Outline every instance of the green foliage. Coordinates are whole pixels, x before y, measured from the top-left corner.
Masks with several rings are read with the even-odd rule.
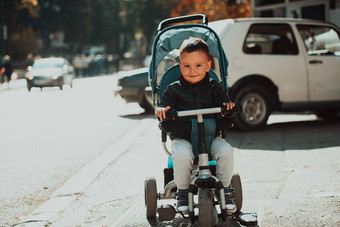
[[[157,26],[160,21],[170,16],[170,11],[175,5],[177,1],[173,0],[166,1],[160,0],[49,0],[13,0],[9,1],[5,0],[5,23],[8,28],[9,39],[5,43],[5,52],[15,55],[21,58],[30,52],[43,55],[51,50],[51,39],[55,33],[62,32],[64,35],[65,51],[69,54],[79,53],[85,47],[96,45],[104,45],[108,53],[117,55],[121,58],[125,52],[129,49],[131,43],[137,39],[143,40],[145,52],[150,52],[153,38],[156,33]]]

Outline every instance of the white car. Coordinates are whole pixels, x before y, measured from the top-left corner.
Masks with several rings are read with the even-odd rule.
[[[230,19],[212,22],[208,24],[218,33],[229,62],[228,73],[228,81],[229,93],[233,101],[242,105],[244,111],[235,118],[235,125],[239,128],[245,130],[254,130],[265,126],[269,116],[273,110],[287,111],[304,110],[315,111],[319,116],[326,117],[334,115],[340,110],[340,32],[339,28],[332,24],[310,20],[279,18],[250,18],[246,19]],[[219,67],[215,62],[215,68]]]
[[[27,88],[30,92],[32,87],[41,87],[39,88],[57,86],[62,90],[64,84],[68,85],[72,87],[75,76],[73,66],[69,63],[67,59],[59,57],[58,58],[55,57],[43,58],[35,60],[34,64],[30,67],[29,67],[28,71],[25,76],[27,83]]]

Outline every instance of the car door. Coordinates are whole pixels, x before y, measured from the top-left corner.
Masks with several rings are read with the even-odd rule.
[[[340,38],[339,31],[335,28],[331,26],[321,25],[313,25],[297,24],[297,28],[305,46],[306,59],[306,63],[308,71],[309,95],[310,101],[340,101]]]
[[[269,22],[254,22],[247,25],[240,23],[236,24],[228,33],[230,35],[224,44],[227,55],[230,61],[229,71],[230,75],[229,80],[232,85],[234,79],[238,80],[247,76],[258,75],[265,77],[272,81],[278,88],[279,98],[283,103],[292,102],[304,102],[308,100],[307,77],[307,71],[303,55],[300,53],[295,36],[289,23],[279,22],[275,23]],[[235,50],[239,48],[242,50]]]

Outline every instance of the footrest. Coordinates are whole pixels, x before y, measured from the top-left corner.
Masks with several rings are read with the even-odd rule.
[[[174,207],[170,205],[167,205],[163,206],[163,205],[157,209],[158,215],[159,213],[158,220],[163,221],[170,221],[174,219],[176,214],[177,213],[175,208]]]
[[[234,219],[240,223],[241,225],[246,226],[256,226],[258,225],[257,214],[255,213],[245,213],[239,212],[234,214],[233,215]]]

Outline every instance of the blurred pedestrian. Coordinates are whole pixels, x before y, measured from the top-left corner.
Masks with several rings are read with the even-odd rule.
[[[34,62],[34,57],[32,53],[29,53],[26,57],[26,61],[27,67],[32,66]]]
[[[76,77],[84,76],[83,75],[83,67],[84,69],[83,61],[80,55],[78,53],[73,59],[72,63],[75,70]]]
[[[5,55],[4,58],[4,62],[2,66],[1,67],[1,84],[5,82],[5,79],[9,86],[9,84],[13,71],[13,66],[11,62],[11,59],[9,55]]]

